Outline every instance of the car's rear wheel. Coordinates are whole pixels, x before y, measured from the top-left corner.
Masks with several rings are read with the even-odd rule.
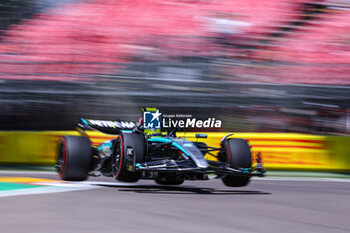
[[[134,157],[136,163],[144,162],[145,154],[145,141],[143,136],[139,134],[131,133],[121,133],[116,139],[114,143],[112,158],[112,171],[113,175],[118,181],[127,182],[137,182],[140,178],[142,172],[130,171],[128,170],[127,165],[131,163],[132,157]]]
[[[222,146],[224,147],[222,149],[225,153],[225,162],[229,163],[230,167],[237,169],[243,168],[250,169],[252,165],[252,158],[250,148],[246,140],[242,139],[238,139],[234,138],[235,139],[229,139],[224,142]],[[225,185],[231,187],[240,187],[248,185],[250,181],[250,176],[249,176],[226,175],[222,180]]]
[[[65,136],[60,138],[58,145],[57,152],[57,162],[56,164],[57,170],[61,179],[71,181],[79,181],[86,180],[88,176],[88,173],[91,167],[92,159],[92,154],[91,143],[89,138],[80,136]]]

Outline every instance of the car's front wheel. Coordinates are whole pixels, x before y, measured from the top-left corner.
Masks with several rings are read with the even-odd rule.
[[[137,182],[140,178],[141,172],[134,171],[130,171],[127,166],[127,165],[131,163],[134,158],[134,163],[144,162],[145,154],[145,143],[143,135],[132,133],[121,133],[116,139],[114,143],[112,158],[112,171],[113,175],[118,181],[127,182]]]
[[[240,169],[240,168],[251,169],[252,163],[252,158],[250,148],[246,140],[233,138],[234,139],[229,139],[225,141],[222,146],[222,151],[224,151],[225,157],[225,161],[229,164],[231,168]],[[225,185],[231,187],[240,187],[248,185],[250,181],[250,176],[249,176],[226,175],[222,180]]]

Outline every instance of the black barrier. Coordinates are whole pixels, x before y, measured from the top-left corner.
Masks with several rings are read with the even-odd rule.
[[[19,74],[6,74],[0,82],[0,98],[1,102],[0,123],[0,130],[45,130],[72,129],[80,117],[99,119],[117,119],[137,121],[140,116],[140,108],[146,106],[153,106],[161,108],[163,112],[172,113],[188,113],[199,118],[213,117],[224,121],[222,131],[277,131],[281,132],[290,131],[316,133],[347,133],[346,124],[346,110],[349,106],[350,92],[348,86],[338,86],[290,84],[277,84],[230,81],[237,79],[234,74],[230,79],[218,71],[218,65],[216,60],[187,58],[186,62],[137,62],[126,64],[114,74],[80,74],[81,79],[65,81],[66,74],[49,74],[63,77],[61,81],[17,80],[11,78]],[[36,73],[28,75],[40,78],[40,74]],[[233,66],[243,65],[238,60]],[[120,68],[123,64],[112,64]]]

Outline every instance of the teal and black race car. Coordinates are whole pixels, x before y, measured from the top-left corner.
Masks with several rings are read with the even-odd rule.
[[[115,177],[118,181],[127,182],[136,182],[140,179],[153,179],[156,183],[164,185],[180,185],[186,180],[207,180],[210,174],[214,174],[216,178],[222,179],[224,184],[231,187],[240,187],[248,184],[252,176],[263,176],[265,171],[259,155],[257,159],[257,165],[252,169],[252,157],[249,145],[245,139],[229,138],[229,134],[221,140],[221,147],[217,148],[207,146],[204,142],[192,141],[185,138],[176,137],[176,129],[169,130],[165,133],[159,132],[154,134],[146,133],[142,125],[131,122],[93,120],[89,119],[81,119],[77,129],[82,136],[63,136],[59,142],[57,152],[57,162],[56,167],[61,179],[71,181],[83,181],[89,176],[102,176]],[[115,135],[114,139],[106,141],[96,147],[92,145],[90,140],[85,131],[93,129],[111,135]],[[213,155],[216,151],[217,162],[204,159],[207,153]],[[206,134],[196,134],[196,139],[207,138]]]

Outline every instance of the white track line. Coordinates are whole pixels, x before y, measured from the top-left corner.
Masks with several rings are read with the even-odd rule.
[[[311,181],[332,182],[350,182],[350,179],[342,178],[337,178],[315,177],[274,177],[268,176],[270,177],[255,177],[251,178],[254,180],[273,181],[302,181],[307,182]],[[56,172],[42,171],[11,171],[1,170],[0,174],[21,174],[30,175],[30,174],[34,175],[38,174],[39,175],[57,175],[58,178],[58,176]],[[112,184],[120,186],[131,186],[135,184],[111,182],[85,181],[83,182],[71,182],[69,183],[79,184],[83,183],[94,184],[94,185],[99,184],[103,185],[104,184],[108,185]]]
[[[138,186],[148,186],[148,185],[113,182],[86,181],[81,182],[66,182],[62,183],[48,182],[38,182],[33,184],[48,185],[45,187],[37,187],[22,189],[12,190],[8,190],[0,191],[0,198],[3,197],[19,196],[24,195],[45,194],[76,191],[95,189],[102,188],[103,185],[109,186],[120,187],[125,186],[123,187]],[[350,183],[350,180],[346,179],[330,178],[304,178],[300,177],[288,178],[276,177],[264,178],[260,178],[254,177],[253,180],[256,181],[284,181],[313,182],[341,182]]]
[[[21,189],[0,191],[0,198],[2,197],[19,196],[23,195],[44,194],[55,193],[66,192],[86,190],[103,188],[98,185],[104,185],[118,187],[141,186],[136,184],[113,182],[108,182],[88,181],[84,181],[82,182],[64,182],[60,183],[52,182],[36,182],[30,184],[37,185],[44,185],[47,187],[37,187]]]
[[[261,180],[264,181],[291,181],[310,182],[343,182],[347,183],[350,182],[350,179],[335,178],[311,177],[261,177],[263,178],[257,177],[253,177],[252,179],[255,181]]]
[[[0,170],[0,174],[33,174],[33,175],[37,174],[41,175],[39,174],[46,175],[53,175],[57,174],[56,172],[52,171],[53,172],[47,171],[15,171],[7,170],[9,171],[5,170]]]
[[[36,187],[23,189],[4,191],[0,191],[0,198],[3,197],[17,196],[26,195],[41,194],[58,193],[62,192],[79,191],[83,190],[94,189],[98,188],[99,187],[89,186],[84,186],[80,187]]]

